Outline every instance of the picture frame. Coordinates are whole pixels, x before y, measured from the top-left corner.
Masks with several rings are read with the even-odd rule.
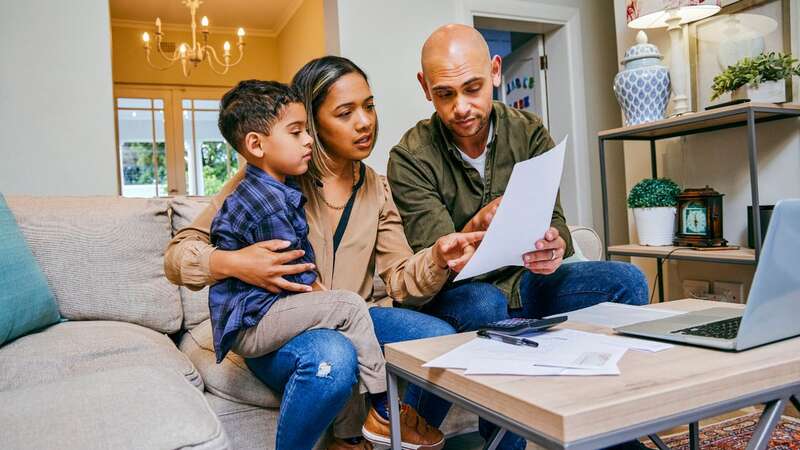
[[[762,51],[767,52],[781,52],[785,54],[791,54],[791,43],[790,0],[731,0],[724,2],[721,10],[716,16],[688,25],[692,110],[700,111],[717,104],[729,102],[731,98],[730,93],[725,93],[712,103],[711,99],[713,79],[729,65],[746,56],[754,56]],[[724,35],[725,27],[747,26],[748,22],[753,25],[769,28],[770,20],[774,22],[774,29],[765,34],[746,41],[736,41],[735,45]],[[786,79],[786,102],[792,102],[792,80]],[[732,17],[737,18],[737,22],[731,21]]]

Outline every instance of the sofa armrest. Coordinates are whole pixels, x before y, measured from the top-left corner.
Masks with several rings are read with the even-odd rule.
[[[584,260],[595,261],[601,260],[603,257],[603,253],[602,242],[598,234],[591,228],[583,226],[569,226],[570,231],[573,239],[573,243],[576,248],[576,254],[581,254]]]

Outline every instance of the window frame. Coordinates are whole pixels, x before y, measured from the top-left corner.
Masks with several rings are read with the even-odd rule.
[[[122,171],[120,154],[119,117],[118,98],[135,98],[162,99],[164,106],[164,129],[165,157],[167,169],[167,196],[187,195],[186,164],[184,157],[183,108],[182,104],[183,100],[219,100],[232,87],[220,86],[211,86],[146,85],[119,83],[114,83],[114,94],[115,157],[117,169],[117,194],[122,196]]]

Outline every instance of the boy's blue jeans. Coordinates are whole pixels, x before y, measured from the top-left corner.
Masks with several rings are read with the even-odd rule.
[[[283,393],[278,421],[276,440],[276,449],[289,449],[312,448],[321,435],[349,400],[357,380],[358,365],[355,350],[351,342],[339,332],[327,329],[308,330],[293,338],[277,351],[258,358],[246,359],[247,365],[258,378],[273,390]],[[376,307],[369,310],[376,336],[381,345],[394,342],[451,334],[455,332],[452,326],[442,320],[416,311],[398,308],[382,308]],[[412,406],[434,426],[440,425],[451,404],[410,385],[406,391],[404,401]],[[319,371],[324,363],[325,371]]]
[[[540,275],[528,272],[523,275],[520,283],[521,309],[508,309],[508,300],[502,292],[491,284],[478,282],[460,284],[440,293],[437,297],[423,307],[422,311],[445,320],[459,332],[474,330],[487,323],[514,317],[537,318],[568,312],[608,301],[636,305],[648,304],[647,282],[642,272],[633,265],[619,262],[594,261],[564,264],[552,275]],[[525,449],[525,439],[509,432],[503,437],[498,450]],[[497,427],[481,419],[479,429],[484,439],[488,439]]]

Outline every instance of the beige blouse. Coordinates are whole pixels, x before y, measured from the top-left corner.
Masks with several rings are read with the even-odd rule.
[[[317,269],[322,283],[328,288],[355,291],[369,302],[372,298],[375,270],[385,283],[389,297],[399,302],[414,306],[422,305],[440,290],[449,277],[449,270],[439,268],[434,262],[430,247],[413,254],[404,234],[402,222],[385,179],[367,165],[362,186],[358,191],[347,227],[334,259],[333,246],[333,224],[328,224],[320,194],[316,189],[306,189],[307,202],[305,208],[309,226],[309,239],[315,252]],[[227,196],[234,190],[244,175],[243,167],[213,198],[209,206],[187,227],[179,231],[169,244],[165,254],[165,274],[171,282],[197,290],[216,281],[209,271],[209,256],[216,248],[210,244],[209,235],[210,224]]]

